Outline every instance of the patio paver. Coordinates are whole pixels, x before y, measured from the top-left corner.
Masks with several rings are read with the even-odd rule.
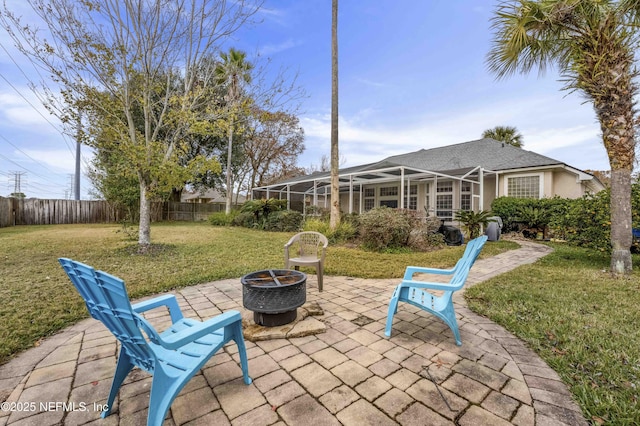
[[[401,304],[391,339],[384,336],[387,303],[398,279],[364,279],[325,275],[324,292],[317,292],[315,276],[309,275],[307,300],[319,303],[325,314],[314,318],[326,324],[326,333],[297,338],[247,342],[250,374],[255,381],[249,386],[242,384],[236,345],[226,345],[181,392],[165,420],[165,424],[334,425],[398,424],[403,425],[480,425],[484,424],[545,425],[584,425],[588,424],[557,374],[521,342],[501,327],[469,310],[460,292],[454,296],[463,342],[461,347],[456,346],[450,330],[434,317],[407,304]],[[0,368],[0,426],[29,424],[48,425],[89,423],[100,417],[96,411],[106,399],[116,362],[116,340],[95,320],[87,319],[45,340],[37,347],[23,353]],[[188,313],[204,319],[223,310],[237,309],[243,312],[239,279],[229,279],[186,288],[174,292],[181,307]],[[111,416],[94,424],[145,424],[150,384],[148,374],[134,370],[123,386]],[[476,261],[466,285],[472,285],[544,256],[550,248],[523,240],[520,249]],[[168,315],[155,314],[150,320],[155,324],[166,324]]]

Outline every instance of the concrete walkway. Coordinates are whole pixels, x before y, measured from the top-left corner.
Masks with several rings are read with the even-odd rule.
[[[420,425],[587,425],[585,419],[557,374],[521,342],[501,327],[468,310],[460,293],[455,298],[463,345],[456,346],[450,330],[437,319],[407,304],[401,304],[391,339],[383,335],[389,297],[399,279],[375,280],[326,276],[323,293],[318,293],[315,277],[311,275],[308,281],[308,301],[317,301],[326,313],[319,318],[328,326],[325,333],[299,338],[247,342],[250,374],[255,381],[248,387],[242,383],[235,344],[227,345],[189,383],[174,402],[164,424],[215,425]],[[117,344],[111,334],[96,320],[87,319],[48,339],[0,368],[0,425],[74,425],[91,423],[109,425],[145,425],[151,376],[135,369],[121,389],[112,414],[104,420],[99,419],[101,406],[106,400],[116,362]],[[185,288],[175,294],[186,315],[205,319],[229,309],[243,310],[239,278]],[[467,284],[472,285],[526,263],[532,263],[549,252],[548,247],[524,241],[520,249],[476,261]],[[168,315],[163,314],[152,320],[157,323],[167,322]]]

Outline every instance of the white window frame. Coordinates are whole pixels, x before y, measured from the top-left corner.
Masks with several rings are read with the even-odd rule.
[[[504,195],[509,197],[509,179],[515,178],[532,177],[539,177],[539,193],[537,198],[540,199],[544,197],[544,173],[540,172],[538,173],[528,173],[512,174],[504,175],[504,182],[503,180],[504,188]]]
[[[363,207],[364,211],[368,211],[375,207],[376,201],[376,188],[374,187],[367,187],[363,189]],[[373,195],[370,194],[372,193]]]
[[[436,194],[435,199],[435,214],[438,218],[446,220],[452,220],[454,216],[455,201],[454,198],[455,188],[452,180],[440,180],[436,182],[435,189]],[[438,207],[443,201],[445,199],[450,200],[451,204],[451,208],[442,207]],[[449,184],[450,186],[447,191],[438,191],[438,184]],[[450,215],[441,215],[442,212],[450,212]]]
[[[377,190],[378,196],[377,203],[379,207],[385,206],[390,203],[395,205],[397,207],[390,207],[393,208],[398,208],[400,205],[400,201],[399,194],[400,192],[398,184],[387,184],[389,185],[379,186]]]
[[[468,211],[473,210],[473,183],[466,181],[459,181],[460,195],[460,210],[466,210]],[[467,198],[469,204],[467,209],[463,206],[464,202],[463,201],[464,198]],[[468,191],[463,187],[468,184]]]
[[[411,184],[405,189],[404,198],[405,196],[404,203],[404,209],[410,210],[417,211],[418,201],[418,184]]]

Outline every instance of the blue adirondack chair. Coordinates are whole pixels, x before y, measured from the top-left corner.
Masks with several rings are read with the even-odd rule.
[[[250,384],[246,350],[242,333],[241,317],[239,311],[229,311],[204,322],[184,318],[175,297],[171,295],[165,295],[133,305],[131,305],[123,280],[76,261],[60,257],[59,262],[82,297],[92,317],[101,321],[120,340],[121,346],[115,373],[107,402],[107,408],[102,414],[103,418],[109,415],[116,395],[123,381],[135,365],[153,375],[147,421],[147,425],[161,425],[172,402],[186,384],[221,347],[231,340],[235,341],[238,347],[244,383]],[[159,307],[168,307],[173,325],[159,334],[140,313]]]
[[[407,267],[402,282],[396,287],[389,304],[385,333],[387,337],[391,336],[393,317],[397,312],[398,302],[405,302],[413,305],[434,315],[444,321],[452,331],[458,346],[462,344],[452,300],[453,292],[461,289],[464,285],[471,268],[480,253],[482,248],[487,240],[487,236],[482,236],[468,242],[464,253],[453,268],[447,269],[428,268],[411,266]],[[453,275],[448,283],[440,283],[417,281],[413,276],[418,273],[445,275]],[[440,290],[444,291],[441,296],[437,296],[426,290]]]

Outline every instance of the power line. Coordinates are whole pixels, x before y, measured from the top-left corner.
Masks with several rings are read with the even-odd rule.
[[[17,146],[10,141],[4,136],[0,133],[0,138],[7,142],[8,143],[21,153],[36,163],[50,172],[56,174],[60,174],[58,173],[54,172],[45,165],[38,160],[35,159],[29,155]]]
[[[46,180],[51,178],[49,178],[41,175],[40,174],[33,171],[14,161],[7,157],[2,154],[0,154],[0,157],[5,159],[7,161],[28,172],[32,173],[37,176],[41,178]]]
[[[10,53],[2,43],[0,43],[0,45],[7,55],[21,72],[25,77],[27,80],[31,80],[30,79]],[[40,72],[39,67],[37,67],[35,62],[28,56],[25,55],[29,61],[29,62],[33,67],[35,71],[40,77],[43,81],[45,79],[44,78]]]
[[[28,100],[24,94],[20,91],[0,72],[0,77],[21,97],[48,123],[59,133],[60,133],[71,154],[75,156],[74,152],[66,138],[66,135],[53,123],[37,108]],[[0,46],[11,60],[14,64],[20,71],[29,84],[34,85],[30,78],[12,56],[2,43],[0,43]],[[32,88],[32,92],[36,95],[41,102],[42,102],[37,92]],[[40,73],[39,72],[36,68],[36,72]]]

